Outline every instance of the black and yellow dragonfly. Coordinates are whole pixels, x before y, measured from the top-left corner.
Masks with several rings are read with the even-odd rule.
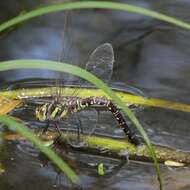
[[[140,145],[140,140],[133,131],[128,125],[126,121],[119,108],[110,100],[104,97],[97,97],[95,93],[94,96],[83,98],[75,96],[68,96],[70,97],[62,96],[56,98],[51,102],[46,103],[36,108],[36,118],[43,122],[53,122],[56,124],[56,128],[58,128],[57,123],[64,120],[73,114],[94,106],[102,106],[107,108],[112,114],[117,121],[119,125],[126,135],[130,142],[136,145]],[[114,58],[114,54],[113,49],[111,44],[106,43],[99,46],[92,52],[86,65],[86,70],[97,76],[97,77],[106,82],[107,82],[111,79],[113,68]]]

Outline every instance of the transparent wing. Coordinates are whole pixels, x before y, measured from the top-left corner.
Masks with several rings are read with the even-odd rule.
[[[112,76],[113,67],[114,59],[114,55],[112,45],[108,43],[106,43],[99,46],[92,52],[86,65],[86,70],[97,76],[99,78],[105,82],[109,82]],[[74,118],[78,118],[74,126],[81,126],[82,131],[85,133],[90,135],[94,133],[97,127],[98,120],[98,114],[96,109],[88,109],[76,114],[78,116]],[[84,80],[80,80],[80,86],[86,85],[90,85],[89,84],[88,82]],[[77,96],[77,89],[72,96]],[[70,142],[74,147],[75,144]],[[74,115],[74,113],[71,117],[71,119]]]
[[[72,46],[72,30],[73,32],[72,18],[74,13],[71,11],[66,11],[63,16],[62,18],[63,20],[63,28],[61,32],[62,46],[62,48],[58,56],[58,60],[57,61],[61,62],[72,63],[73,61],[73,51],[70,51],[75,48],[73,47]],[[68,84],[73,80],[74,76],[67,73],[59,73],[59,77],[56,80],[55,84],[57,88],[56,89],[56,97],[57,101],[60,101],[61,97],[61,94],[63,94],[63,91],[61,87]]]
[[[114,58],[114,54],[113,49],[111,44],[107,43],[106,43],[99,46],[94,50],[90,56],[88,61],[86,65],[86,70],[97,76],[97,77],[105,82],[109,82],[111,80],[113,69]]]
[[[104,43],[97,47],[91,54],[86,65],[85,69],[96,76],[103,81],[107,83],[111,80],[113,69],[114,58],[114,54],[112,45],[108,43]],[[78,79],[78,84],[79,87],[84,86],[92,86],[92,84],[87,81],[82,79]],[[77,90],[74,90],[72,96],[77,96]]]

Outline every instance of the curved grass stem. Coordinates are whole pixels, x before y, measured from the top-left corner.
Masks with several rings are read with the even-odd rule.
[[[13,119],[12,119],[9,117],[4,115],[0,115],[0,122],[4,124],[10,128],[11,129],[16,130],[19,134],[23,136],[27,139],[29,140],[42,151],[45,155],[51,159],[60,170],[64,172],[67,176],[73,183],[78,185],[80,184],[80,180],[79,178],[71,168],[56,154],[49,148],[43,145],[43,144],[39,139],[39,138],[33,135],[32,131],[25,127],[20,123],[19,123]]]

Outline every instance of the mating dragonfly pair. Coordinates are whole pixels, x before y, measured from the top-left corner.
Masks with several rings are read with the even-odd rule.
[[[103,106],[107,108],[112,114],[126,135],[129,141],[135,145],[139,145],[141,142],[132,129],[127,125],[126,121],[119,108],[111,101],[103,97],[92,96],[87,98],[73,97],[61,97],[54,99],[51,103],[47,103],[43,105],[36,108],[36,117],[41,121],[52,121],[56,123],[61,121],[65,119],[74,113],[79,112],[83,110],[92,106]],[[113,68],[114,58],[114,54],[113,49],[111,44],[107,43],[101,45],[94,50],[90,56],[88,61],[86,65],[86,70],[97,76],[97,77],[106,82],[107,82],[111,79]]]

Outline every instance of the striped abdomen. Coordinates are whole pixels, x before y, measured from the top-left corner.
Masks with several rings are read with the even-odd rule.
[[[104,98],[94,97],[90,97],[83,100],[84,101],[89,102],[89,105],[99,105],[106,106],[110,112],[111,112],[118,122],[120,127],[122,128],[124,132],[127,136],[130,142],[136,145],[139,145],[141,142],[139,138],[136,135],[130,128],[126,122],[125,119],[118,108],[117,107],[113,102]]]
[[[120,127],[122,128],[124,132],[127,136],[130,142],[136,145],[140,145],[140,141],[139,139],[131,129],[130,129],[125,120],[119,109],[118,109],[114,103],[104,98],[96,97],[90,97],[86,98],[76,98],[66,99],[61,103],[53,102],[49,104],[46,104],[36,109],[36,116],[39,120],[43,121],[47,120],[52,121],[58,121],[62,120],[71,114],[75,112],[78,112],[90,106],[95,105],[99,105],[107,107],[110,112],[111,112],[118,122]]]

